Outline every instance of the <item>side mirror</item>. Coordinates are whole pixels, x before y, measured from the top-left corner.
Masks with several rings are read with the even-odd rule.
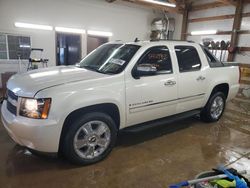
[[[142,64],[138,65],[134,71],[134,72],[133,76],[138,79],[139,78],[142,76],[148,76],[155,75],[157,71],[157,68],[154,66],[150,64]]]

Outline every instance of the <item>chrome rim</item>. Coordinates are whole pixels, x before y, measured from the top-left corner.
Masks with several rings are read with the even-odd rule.
[[[224,101],[222,97],[218,96],[214,99],[214,100],[212,104],[210,112],[213,119],[218,119],[222,113],[224,108]]]
[[[97,157],[101,155],[107,148],[110,142],[111,137],[110,130],[107,124],[101,121],[90,121],[81,126],[76,133],[74,138],[74,142],[73,143],[75,152],[82,158],[87,159],[92,159]]]

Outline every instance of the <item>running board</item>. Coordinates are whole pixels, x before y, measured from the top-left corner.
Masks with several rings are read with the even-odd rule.
[[[201,110],[202,109],[198,109],[194,110],[182,113],[159,119],[147,122],[134,125],[121,129],[122,131],[131,132],[137,132],[141,131],[155,127],[165,124],[169,124],[174,122],[189,118],[190,117],[200,114]]]

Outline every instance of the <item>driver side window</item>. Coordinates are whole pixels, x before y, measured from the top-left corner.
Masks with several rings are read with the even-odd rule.
[[[142,55],[142,56],[139,60],[139,61],[137,65],[144,66],[150,66],[148,65],[155,67],[157,71],[156,74],[169,74],[173,72],[172,69],[172,64],[169,49],[165,46],[158,46],[150,48]]]

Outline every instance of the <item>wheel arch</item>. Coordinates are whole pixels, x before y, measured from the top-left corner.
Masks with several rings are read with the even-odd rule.
[[[222,92],[225,96],[226,100],[227,99],[229,92],[229,84],[227,83],[222,83],[218,84],[215,86],[214,87],[212,90],[210,95],[209,98],[215,93],[218,92]]]
[[[60,152],[62,148],[61,148],[63,140],[64,137],[70,127],[70,121],[74,121],[74,120],[81,115],[91,112],[100,112],[105,113],[111,117],[114,121],[117,126],[118,131],[120,127],[120,113],[119,109],[117,105],[112,103],[103,103],[101,104],[97,104],[77,109],[71,112],[65,119],[61,132],[59,143],[59,152]]]

